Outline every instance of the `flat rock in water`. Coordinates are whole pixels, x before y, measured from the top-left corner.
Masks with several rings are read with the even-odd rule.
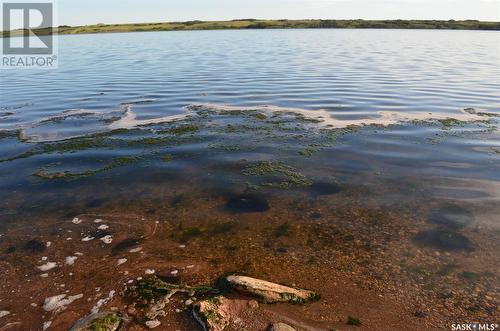
[[[76,322],[75,325],[68,331],[91,331],[96,330],[109,331],[113,331],[118,330],[122,322],[122,317],[118,313],[112,312],[104,312],[92,314]]]
[[[318,300],[320,297],[317,293],[307,290],[294,288],[258,279],[245,276],[231,275],[226,278],[227,281],[232,288],[242,293],[258,297],[261,301],[266,303],[287,302],[294,304],[302,304]]]
[[[296,329],[291,326],[287,324],[283,323],[279,322],[281,323],[275,323],[270,326],[269,331],[297,331]]]

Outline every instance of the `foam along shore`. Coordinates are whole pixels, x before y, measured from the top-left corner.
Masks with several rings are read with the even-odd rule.
[[[24,142],[33,143],[55,142],[83,137],[95,134],[103,134],[115,130],[125,130],[169,123],[173,124],[182,121],[201,119],[204,114],[227,115],[259,115],[271,119],[276,117],[302,120],[304,122],[308,122],[318,128],[341,129],[356,126],[365,126],[374,125],[385,126],[407,122],[419,122],[448,121],[464,123],[484,121],[487,113],[477,112],[473,108],[468,108],[450,113],[413,112],[381,111],[368,115],[364,118],[348,119],[336,118],[334,114],[324,109],[307,109],[282,107],[271,105],[249,106],[236,106],[220,104],[192,104],[184,107],[181,113],[154,118],[140,119],[134,110],[134,103],[126,103],[119,106],[119,110],[108,113],[99,113],[100,124],[91,132],[84,134],[68,135],[57,130],[51,130],[49,134],[45,133],[41,135],[30,131],[45,123],[52,123],[49,119],[59,119],[68,113],[67,111],[18,129],[18,138]],[[87,114],[91,111],[78,110],[78,114]],[[97,116],[95,111],[93,116]],[[494,116],[498,114],[489,114]]]
[[[239,113],[240,114],[260,112],[269,117],[280,115],[298,115],[317,123],[319,127],[340,128],[344,128],[352,126],[377,125],[386,126],[403,122],[445,120],[449,119],[464,122],[484,121],[484,117],[474,112],[463,110],[453,113],[406,112],[406,113],[394,111],[380,111],[375,113],[373,117],[358,119],[340,119],[333,117],[331,113],[324,109],[312,110],[296,108],[288,108],[266,105],[248,107],[244,106],[235,106],[204,103],[206,104],[195,104],[185,107],[185,114],[172,115],[151,119],[139,120],[134,112],[131,104],[125,105],[126,109],[122,118],[109,124],[109,129],[129,129],[149,125],[182,120],[192,117],[197,112],[203,111],[221,114]]]

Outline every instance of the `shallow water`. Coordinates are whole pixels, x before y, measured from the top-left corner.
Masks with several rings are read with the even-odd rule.
[[[15,288],[19,299],[0,299],[0,308],[14,313],[2,318],[16,324],[24,306],[53,295],[53,280],[76,295],[81,292],[91,301],[76,303],[62,315],[44,316],[37,308],[25,313],[24,329],[36,329],[47,319],[64,328],[85,314],[95,303],[87,288],[101,287],[109,291],[150,267],[164,272],[181,267],[181,281],[208,282],[227,272],[240,272],[321,291],[324,301],[306,312],[307,321],[319,327],[345,327],[337,322],[349,314],[359,314],[368,330],[391,324],[396,329],[414,323],[448,327],[451,321],[491,321],[498,312],[499,283],[498,273],[500,178],[500,61],[498,32],[472,31],[370,30],[269,30],[261,31],[202,31],[61,36],[58,71],[8,71],[0,77],[0,130],[0,262],[3,266],[2,295]],[[40,281],[41,256],[59,265]],[[375,310],[382,304],[394,305],[395,316],[379,317]],[[167,320],[177,327],[193,328],[188,315]],[[118,257],[136,262],[126,270],[115,270]],[[65,257],[81,252],[73,267],[64,265]],[[351,298],[342,306],[334,300],[339,292]],[[98,229],[95,219],[103,219],[110,229]],[[111,245],[99,239],[109,235],[114,239]],[[84,220],[80,225],[70,222],[75,216]],[[143,248],[139,254],[128,252],[139,245]],[[90,280],[83,277],[90,272],[96,274]]]

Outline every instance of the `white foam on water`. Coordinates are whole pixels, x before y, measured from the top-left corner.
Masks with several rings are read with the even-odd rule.
[[[115,294],[115,290],[111,290],[106,298],[105,298],[98,300],[96,304],[92,307],[91,312],[93,314],[94,314],[98,313],[100,308],[107,303],[113,298]]]
[[[298,114],[310,119],[317,120],[319,126],[327,126],[331,128],[345,128],[350,126],[379,125],[385,126],[410,121],[425,121],[451,119],[467,122],[480,121],[485,118],[472,112],[468,112],[464,110],[454,113],[409,112],[385,111],[379,111],[375,113],[373,117],[358,119],[342,119],[334,118],[331,113],[323,109],[311,110],[295,108],[287,108],[269,105],[254,106],[250,107],[234,106],[206,103],[208,104],[197,104],[186,107],[188,109],[199,109],[217,112],[227,112],[236,111],[240,112],[253,111],[260,111],[269,116],[280,114]]]
[[[133,111],[133,106],[130,104],[124,104],[123,107],[124,111],[124,115],[119,119],[109,124],[108,128],[112,130],[119,129],[130,129],[135,127],[174,121],[179,120],[186,118],[187,114],[174,115],[170,115],[157,118],[149,119],[142,119],[144,120],[137,119],[137,115]]]
[[[83,298],[83,294],[80,294],[72,296],[68,296],[65,294],[62,294],[58,295],[46,298],[44,302],[43,309],[48,312],[53,312],[51,311],[57,312],[65,309],[67,305],[71,304],[73,302],[78,299]]]
[[[305,109],[280,107],[271,105],[247,106],[233,106],[229,105],[204,103],[205,104],[194,104],[184,107],[184,113],[173,115],[162,116],[157,118],[147,119],[138,119],[136,114],[133,110],[133,104],[122,104],[119,111],[121,115],[117,120],[105,125],[97,131],[91,133],[104,132],[109,130],[124,129],[130,129],[142,126],[179,121],[188,118],[200,110],[206,110],[221,113],[234,111],[243,112],[253,112],[258,111],[264,113],[270,117],[277,114],[292,115],[299,115],[309,119],[316,120],[314,124],[320,127],[339,128],[345,128],[351,126],[376,125],[388,126],[389,125],[412,121],[426,121],[452,119],[467,122],[481,121],[485,118],[475,111],[467,111],[463,110],[451,113],[411,112],[387,111],[379,111],[372,114],[368,114],[366,118],[350,119],[342,119],[336,118],[328,111],[324,109],[317,109],[313,110]],[[19,136],[21,140],[29,142],[41,142],[58,141],[85,136],[87,134],[68,137],[60,137],[57,132],[51,134],[47,136],[26,136],[25,129],[21,127],[19,130]],[[90,113],[88,110],[80,109],[78,110],[71,110],[66,113],[58,116],[75,116]],[[117,111],[106,114],[96,113],[105,118],[117,113]]]

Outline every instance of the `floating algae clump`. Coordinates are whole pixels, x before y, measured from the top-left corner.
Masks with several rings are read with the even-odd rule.
[[[162,160],[165,162],[169,162],[173,160],[173,156],[170,154],[166,154],[162,156]]]
[[[130,298],[137,302],[141,305],[148,305],[156,300],[171,294],[175,287],[161,280],[155,276],[152,276],[138,281],[135,285],[131,286],[127,289],[126,295]]]
[[[45,169],[40,169],[32,175],[38,177],[45,179],[75,179],[92,176],[93,175],[116,168],[127,165],[133,162],[137,161],[142,157],[138,156],[127,156],[125,157],[119,157],[115,159],[110,163],[100,168],[95,169],[91,170],[87,170],[80,172],[63,171],[59,172],[49,172]]]
[[[187,124],[185,125],[181,125],[168,130],[168,134],[169,133],[176,135],[183,135],[189,133],[194,133],[198,131],[199,129],[199,127],[195,125],[191,124]]]
[[[310,157],[314,154],[320,151],[320,147],[317,145],[310,145],[305,148],[305,149],[298,151],[298,154],[302,156],[309,157]]]
[[[438,122],[440,122],[443,127],[443,129],[447,129],[452,127],[455,126],[459,126],[464,124],[467,122],[462,121],[452,118],[448,118],[444,119],[439,119]]]
[[[120,325],[121,321],[121,317],[116,313],[110,313],[100,318],[94,319],[87,328],[86,328],[82,330],[89,331],[112,331],[117,330]]]
[[[76,322],[74,326],[68,330],[70,331],[115,331],[119,329],[124,321],[123,317],[119,313],[113,312],[103,312],[99,313],[94,313]]]
[[[211,287],[201,286],[191,286],[180,284],[179,285],[167,283],[155,276],[153,276],[142,279],[126,289],[125,294],[128,299],[135,302],[140,306],[146,306],[161,300],[168,299],[176,293],[178,292],[202,294],[207,293],[215,293],[218,291]]]
[[[242,173],[248,176],[276,176],[281,177],[282,180],[278,182],[265,182],[262,186],[278,188],[300,187],[312,185],[312,181],[302,174],[294,169],[294,168],[279,162],[261,161],[245,168]]]

